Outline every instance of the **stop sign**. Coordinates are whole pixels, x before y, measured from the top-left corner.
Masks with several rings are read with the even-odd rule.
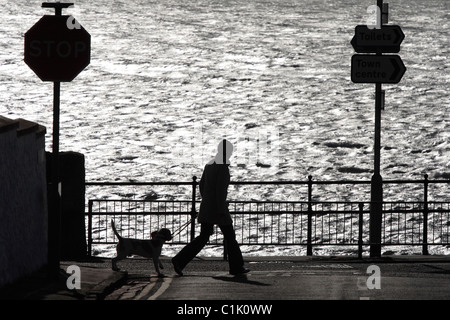
[[[73,17],[66,15],[57,16],[49,15],[44,15],[40,20],[25,33],[24,61],[36,74],[42,81],[49,81],[68,82],[73,80],[90,62],[90,35],[81,25],[77,24],[77,28],[73,28],[73,24],[67,22],[73,21]]]

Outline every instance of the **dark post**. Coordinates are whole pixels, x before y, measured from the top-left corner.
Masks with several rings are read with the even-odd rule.
[[[429,181],[428,182],[428,177],[427,173],[424,177],[424,198],[423,219],[423,243],[422,254],[424,255],[429,255],[427,243],[428,231],[428,187]]]
[[[364,205],[363,203],[359,203],[359,224],[358,243],[358,258],[361,259],[362,257],[363,247],[362,249],[363,239],[362,241],[363,235],[363,209]]]
[[[89,207],[88,218],[88,256],[91,257],[92,255],[92,213],[93,201],[91,200],[89,200],[88,207]]]
[[[48,227],[49,237],[48,241],[49,245],[48,251],[49,277],[58,276],[60,267],[61,219],[61,200],[59,192],[60,171],[59,150],[59,129],[60,107],[60,82],[54,82],[53,120],[53,127],[52,158],[51,165],[52,163],[52,171],[50,192],[51,194],[51,210],[49,210],[49,225]]]
[[[48,238],[48,276],[52,278],[58,277],[60,270],[60,263],[61,223],[61,201],[59,191],[60,172],[59,153],[59,129],[60,107],[60,81],[54,81],[53,123],[52,168],[52,176],[50,190],[50,201],[51,201],[49,213]],[[55,8],[55,16],[62,16],[62,8],[67,8],[73,5],[73,3],[51,3],[46,2],[42,3],[42,8]]]
[[[190,241],[192,241],[195,237],[195,219],[197,214],[196,209],[196,195],[197,177],[195,176],[193,176],[192,191],[191,218],[191,224],[190,237]]]
[[[50,277],[56,277],[59,275],[60,265],[61,221],[61,201],[59,192],[60,172],[59,149],[59,131],[60,109],[60,82],[55,80],[54,85],[53,118],[53,122],[52,163],[52,175],[50,192],[52,204],[51,205],[51,210],[49,210],[49,235],[48,262],[49,268],[48,273]],[[67,8],[73,5],[73,3],[51,3],[46,2],[42,3],[42,8],[55,8],[55,16],[62,16],[62,8]]]
[[[312,256],[312,205],[312,177],[310,174],[308,177],[308,210],[307,231],[307,254],[308,256]]]
[[[226,154],[226,139],[223,139],[222,141],[223,147],[222,145],[223,151],[222,149],[223,154],[222,158],[223,162],[222,161],[223,165],[226,165],[227,161]],[[224,238],[223,243],[224,247],[223,256],[223,260],[227,261],[228,256],[227,252],[227,248],[226,241]]]
[[[380,160],[381,138],[381,121],[382,99],[382,87],[381,83],[376,83],[375,92],[375,124],[374,147],[374,173],[371,182],[371,195],[370,218],[370,257],[381,257],[381,235],[382,213],[383,189],[383,183],[380,171]],[[377,5],[379,9],[377,13],[377,25],[381,26],[382,24],[381,14],[383,6],[383,0],[377,0]],[[380,51],[375,55],[383,55]]]
[[[85,258],[87,253],[86,243],[85,202],[85,158],[83,154],[75,152],[59,152],[59,172],[61,207],[60,256],[61,260],[74,261]]]

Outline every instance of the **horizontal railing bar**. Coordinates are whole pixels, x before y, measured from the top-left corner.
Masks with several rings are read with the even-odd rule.
[[[127,203],[125,202],[142,203],[188,203],[192,203],[192,201],[190,200],[152,200],[124,199],[91,199],[88,201],[93,202],[111,202],[111,203],[115,202],[122,203],[120,202]],[[196,201],[199,202],[201,201]]]
[[[163,211],[157,212],[159,211],[151,212],[147,211],[139,212],[127,212],[107,211],[102,211],[98,212],[92,212],[91,214],[96,216],[115,215],[134,215],[132,216],[139,215],[163,215],[161,216],[168,215],[189,215],[192,213],[187,211],[181,212],[171,212]]]
[[[92,241],[92,244],[99,245],[97,244],[104,245],[117,244],[117,241],[101,241],[95,242],[97,241]],[[169,245],[178,244],[187,244],[187,242],[175,241],[176,242],[171,241],[167,241],[166,244],[171,244]]]
[[[355,206],[361,203],[364,204],[370,204],[370,202],[358,201],[353,202],[349,201],[309,201],[300,201],[290,200],[292,201],[286,200],[287,201],[281,200],[266,200],[268,201],[260,200],[227,200],[228,203],[251,203],[260,204],[275,203],[280,204],[284,203],[295,204],[302,204],[306,205],[311,204],[342,204],[355,205]],[[400,202],[403,203],[405,202]]]
[[[192,212],[169,212],[163,211],[157,212],[159,211],[151,212],[147,211],[139,212],[128,212],[106,211],[102,211],[100,212],[92,212],[92,215],[104,216],[107,215],[153,215],[151,214],[160,215],[190,215]],[[230,211],[230,214],[235,215],[258,214],[276,215],[289,214],[300,214],[307,215],[308,211],[303,211]],[[314,215],[339,214],[358,214],[361,212],[357,211],[315,211],[311,213]],[[371,213],[367,210],[362,213]]]
[[[91,214],[96,216],[117,215],[137,215],[135,214],[144,215],[190,215],[193,213],[188,211],[178,212],[157,211],[153,212],[146,211],[138,212],[127,212],[107,211],[102,212],[92,212]],[[271,215],[296,214],[307,215],[310,213],[306,211],[230,211],[230,214],[235,215],[264,214]],[[366,214],[370,213],[370,210],[356,211],[345,210],[341,211],[315,211],[311,212],[312,217],[318,215],[323,216],[333,214],[347,214],[356,215],[360,213]],[[416,209],[418,210],[383,210],[383,213],[389,214],[390,213],[423,213],[423,208],[422,210]],[[450,212],[450,210],[439,210],[428,210],[429,213],[435,213]]]
[[[137,185],[141,186],[154,185],[191,185],[193,184],[192,180],[191,182],[182,181],[178,182],[162,181],[164,182],[85,182],[86,187],[87,186],[132,186]]]
[[[410,246],[417,246],[423,244],[419,242],[416,243],[412,242],[403,243],[403,242],[401,243],[382,243],[383,246],[405,246],[403,245]],[[438,246],[443,245],[449,245],[450,243],[450,242],[439,242],[439,243],[427,241],[427,245],[434,245]]]
[[[393,183],[397,184],[406,183],[418,183],[422,184],[427,183],[450,183],[450,179],[448,180],[441,179],[431,180],[425,180],[421,179],[423,180],[383,180],[383,183]]]
[[[283,246],[289,246],[296,245],[294,246],[302,245],[307,246],[306,240],[301,240],[303,241],[295,242],[282,243],[276,242],[243,242],[239,245],[262,245]],[[324,245],[347,246],[355,246],[360,245],[356,239],[351,242],[340,243],[334,242],[312,242],[312,244],[317,245]],[[402,245],[415,246],[420,245],[420,243],[409,242],[405,243],[383,243],[382,246],[404,246]],[[97,242],[93,241],[92,244],[99,245],[97,244],[103,245],[116,244],[118,241],[110,242],[105,241]],[[428,242],[427,245],[450,245],[450,242],[442,242],[436,243],[432,242]],[[182,241],[178,241],[174,242],[170,241],[165,244],[175,245],[180,244],[186,244],[189,242]],[[369,246],[371,242],[363,242],[362,245],[365,246]],[[212,244],[219,244],[214,242],[209,243]]]
[[[362,204],[369,205],[373,202],[369,201],[310,201],[280,200],[271,200],[265,201],[261,200],[227,200],[228,203],[253,203],[258,204],[279,203],[306,204],[325,204],[323,205],[332,204],[336,204],[343,205],[341,204],[353,205],[357,205]],[[121,199],[90,199],[89,202],[124,202],[147,203],[192,203],[192,200],[155,200]],[[423,204],[423,201],[384,201],[381,203],[390,205],[393,204],[404,204],[408,205],[415,204]],[[450,203],[446,201],[428,201],[428,205],[444,204]],[[196,203],[202,203],[199,199]]]
[[[308,181],[296,181],[294,180],[290,181],[230,181],[230,184],[235,185],[286,185],[291,184],[295,185],[322,184],[371,184],[371,180],[340,180],[318,181],[314,180]],[[150,185],[191,185],[194,183],[191,181],[169,181],[147,182],[97,182],[93,181],[91,182],[85,182],[85,186],[124,186],[143,185],[141,186]],[[383,184],[403,184],[415,183],[422,184],[426,183],[430,184],[437,183],[450,183],[450,179],[448,180],[439,179],[433,180],[427,180],[421,179],[419,180],[383,180]]]

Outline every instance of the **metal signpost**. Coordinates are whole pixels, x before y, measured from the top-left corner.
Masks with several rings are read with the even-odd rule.
[[[357,53],[375,53],[373,54],[357,54],[352,57],[351,72],[351,80],[356,83],[375,83],[375,125],[374,148],[374,172],[371,182],[370,232],[370,257],[381,257],[381,236],[382,214],[383,188],[383,182],[380,171],[381,127],[381,114],[384,104],[384,92],[382,89],[382,83],[398,83],[404,74],[406,69],[400,57],[395,55],[387,55],[383,56],[382,53],[394,53],[399,52],[401,43],[404,39],[404,35],[399,26],[383,26],[383,22],[382,15],[382,9],[388,7],[383,5],[383,0],[377,0],[378,13],[377,16],[377,23],[378,29],[370,29],[366,26],[357,26],[355,29],[355,35],[351,41],[351,43]]]
[[[59,127],[60,105],[60,82],[71,82],[90,62],[90,34],[78,23],[74,23],[73,17],[66,15],[62,15],[62,9],[71,7],[74,3],[51,3],[43,2],[42,7],[55,9],[55,15],[45,15],[25,33],[24,61],[36,74],[42,81],[52,81],[54,85],[53,120],[52,173],[49,196],[48,235],[48,257],[49,275],[54,277],[58,276],[60,267],[60,240],[61,206],[59,190],[60,175],[59,154]]]

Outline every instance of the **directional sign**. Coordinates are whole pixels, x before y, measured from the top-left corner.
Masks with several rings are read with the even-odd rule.
[[[351,43],[356,52],[361,53],[396,53],[400,51],[400,45],[404,39],[405,36],[400,27],[396,25],[382,26],[381,29],[370,29],[365,25],[358,25],[355,29],[355,34],[351,41]]]
[[[25,33],[24,61],[39,77],[42,81],[57,81],[65,82],[72,81],[90,62],[90,35],[79,23],[75,29],[72,17],[67,15],[57,16],[45,15],[33,26]]]
[[[399,56],[395,55],[361,55],[357,54],[352,56],[351,65],[351,80],[355,83],[398,83],[404,75],[406,68]]]

